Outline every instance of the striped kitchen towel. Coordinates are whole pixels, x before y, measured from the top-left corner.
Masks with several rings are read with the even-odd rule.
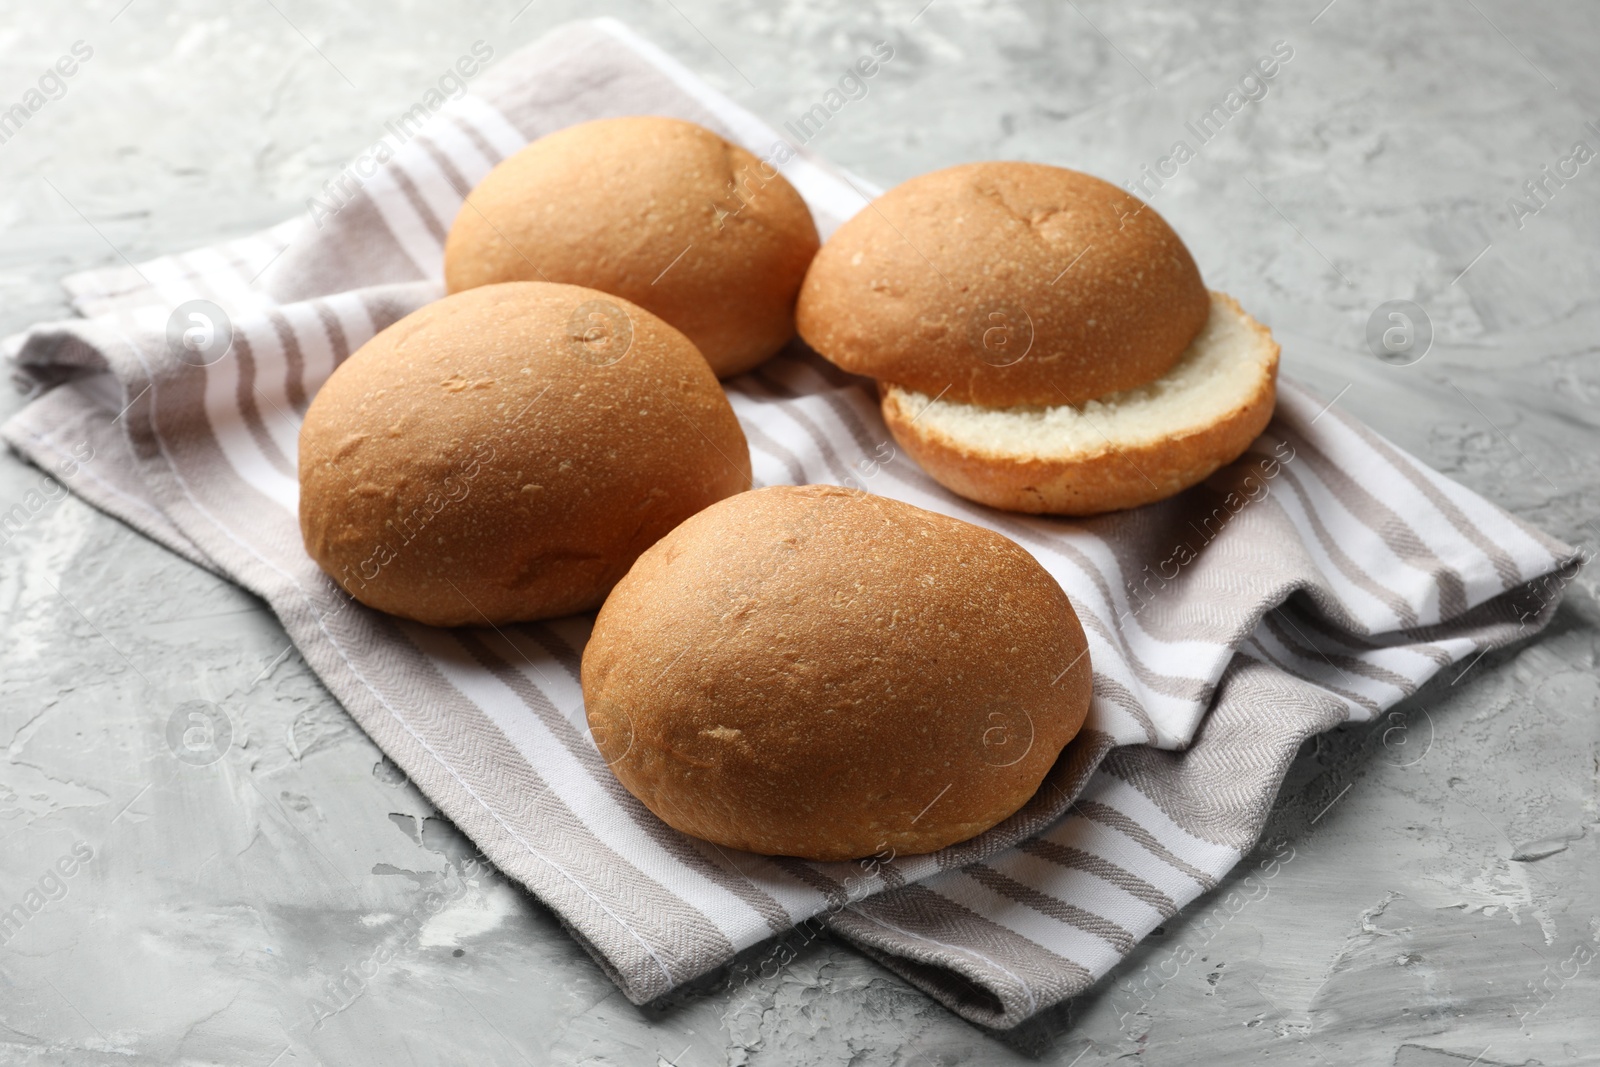
[[[633,1002],[649,1001],[800,925],[831,928],[969,1019],[1002,1028],[1086,989],[1161,922],[1214,886],[1253,847],[1293,755],[1304,738],[1347,721],[1370,720],[1440,671],[1542,627],[1577,554],[1434,472],[1340,411],[1285,381],[1274,421],[1245,457],[1180,497],[1127,513],[1078,522],[993,512],[947,494],[892,445],[868,384],[795,347],[726,387],[752,447],[756,484],[824,482],[854,485],[998,530],[1027,547],[1072,596],[1087,631],[1096,681],[1090,719],[1029,805],[985,835],[934,855],[827,864],[734,853],[671,831],[617,784],[587,733],[577,677],[589,617],[487,630],[437,630],[374,613],[346,599],[303,552],[297,521],[296,434],[309,400],[343,358],[375,333],[441,293],[442,242],[467,189],[527,141],[578,121],[629,113],[670,113],[708,126],[781,165],[827,233],[865,204],[857,182],[792,144],[614,21],[570,24],[481,74],[454,100],[435,92],[383,130],[383,138],[317,194],[304,217],[243,240],[65,280],[81,319],[40,326],[9,342],[9,354],[49,388],[3,428],[11,445],[96,506],[266,599],[309,664],[373,739],[496,864],[553,908]],[[177,359],[166,335],[175,310],[191,300],[213,301],[232,319],[232,349],[206,366]]]

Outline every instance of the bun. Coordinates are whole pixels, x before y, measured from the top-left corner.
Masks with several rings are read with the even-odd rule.
[[[655,314],[689,336],[719,377],[742,373],[771,356],[793,336],[795,298],[819,239],[807,205],[776,169],[703,127],[673,118],[638,116],[586,122],[540,138],[496,166],[471,193],[454,221],[445,247],[445,277],[450,293],[499,282],[536,280],[577,284],[618,295]]]
[[[672,827],[725,847],[818,860],[929,852],[976,835],[1017,811],[1032,795],[1087,715],[1092,678],[1084,634],[1066,594],[1026,551],[1000,534],[900,502],[831,485],[763,488],[724,500],[693,516],[643,555],[602,607],[582,661],[582,684],[589,723],[601,753],[627,789]]]
[[[1213,292],[1208,323],[1174,367],[1156,381],[1077,406],[987,408],[930,397],[898,385],[880,384],[883,417],[895,439],[939,483],[967,499],[1016,512],[1089,515],[1151,503],[1196,484],[1243,453],[1269,422],[1274,408],[1279,348],[1268,331],[1227,295]]]
[[[1076,171],[1034,163],[990,162],[959,165],[912,179],[888,191],[838,229],[817,255],[805,278],[797,308],[798,331],[808,344],[843,369],[953,401],[991,406],[1076,404],[1153,381],[1171,368],[1205,323],[1209,304],[1200,273],[1181,240],[1153,209],[1113,185]]]
[[[691,514],[750,485],[748,444],[724,394],[693,345],[677,330],[629,302],[572,285],[511,283],[469,290],[425,306],[373,337],[337,369],[310,404],[299,439],[300,519],[306,550],[355,599],[380,610],[432,625],[500,623],[564,615],[596,607],[641,552]]]

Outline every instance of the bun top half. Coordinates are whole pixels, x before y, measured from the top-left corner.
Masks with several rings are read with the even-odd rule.
[[[992,406],[1076,404],[1153,381],[1168,372],[1208,320],[1209,297],[1196,264],[1179,237],[1151,207],[1108,182],[1065,168],[1024,162],[987,162],[954,166],[911,179],[885,193],[837,230],[812,262],[797,303],[797,329],[808,344],[843,369],[948,400]]]

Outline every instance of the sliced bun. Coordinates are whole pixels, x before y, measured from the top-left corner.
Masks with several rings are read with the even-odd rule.
[[[1064,592],[1025,550],[997,533],[900,502],[831,485],[763,488],[727,499],[693,516],[643,555],[602,607],[581,664],[587,717],[598,748],[624,786],[670,826],[721,846],[819,860],[929,852],[978,834],[1015,812],[1030,798],[1087,715],[1092,679],[1084,633]]]
[[[1199,270],[1180,239],[1152,208],[1109,183],[1072,170],[1032,163],[992,162],[955,166],[912,179],[888,191],[838,229],[816,256],[805,279],[797,310],[798,332],[820,354],[846,370],[954,401],[992,406],[1074,404],[1148,383],[1169,371],[1202,327],[1209,309]]]
[[[300,521],[306,550],[345,590],[370,607],[433,625],[501,623],[563,615],[596,607],[642,552],[691,513],[750,486],[751,471],[746,439],[716,379],[688,339],[658,318],[624,300],[567,284],[513,283],[472,289],[425,306],[372,338],[338,368],[309,406],[299,439]]]
[[[586,122],[540,138],[496,166],[472,192],[453,223],[445,248],[445,278],[450,292],[506,281],[549,281],[581,285],[618,295],[655,314],[690,337],[720,378],[741,372],[767,359],[793,336],[795,298],[819,239],[807,205],[775,168],[701,126],[668,117],[636,116]]]
[[[1087,515],[1132,507],[1162,499],[1197,483],[1242,454],[1269,421],[1274,407],[1279,348],[1267,328],[1247,315],[1230,296],[1213,292],[1208,323],[1174,367],[1156,382],[1074,406],[988,408],[937,398],[898,385],[880,384],[883,416],[894,437],[934,479],[957,494],[991,506],[1020,512]]]

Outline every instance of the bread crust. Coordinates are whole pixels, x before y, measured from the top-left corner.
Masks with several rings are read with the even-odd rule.
[[[740,373],[767,359],[794,335],[794,305],[802,279],[820,241],[811,214],[801,197],[775,168],[697,124],[655,115],[589,121],[542,137],[500,163],[475,188],[453,222],[445,247],[445,278],[450,293],[505,281],[549,281],[581,285],[621,296],[667,321],[691,339],[720,378]]]
[[[1093,682],[1083,629],[1061,588],[1024,549],[994,532],[894,500],[832,486],[761,488],[721,502],[692,517],[642,556],[602,608],[582,660],[583,695],[596,743],[622,783],[662,819],[679,830],[727,847],[820,860],[928,852],[971,837],[1017,811],[1032,795],[1086,716]]]
[[[1109,443],[1102,450],[1066,458],[1023,458],[977,448],[948,436],[918,418],[919,412],[907,409],[904,398],[882,382],[879,387],[883,417],[896,441],[939,483],[959,495],[993,507],[1016,512],[1085,516],[1135,507],[1168,497],[1200,482],[1244,452],[1270,421],[1275,405],[1275,383],[1280,349],[1265,326],[1248,316],[1233,298],[1217,293],[1224,304],[1243,319],[1258,339],[1271,347],[1270,371],[1252,393],[1223,417],[1202,428],[1186,430],[1138,446]]]
[[[560,616],[596,607],[642,551],[695,511],[750,486],[751,469],[746,439],[719,384],[688,338],[641,308],[590,289],[541,283],[510,283],[473,289],[425,306],[372,338],[337,369],[310,404],[299,438],[300,520],[306,551],[343,588],[370,607],[432,625],[491,624]]]
[[[799,333],[816,351],[848,371],[903,385],[924,394],[989,406],[1072,404],[1144,384],[1169,370],[1205,323],[1210,304],[1198,268],[1180,239],[1152,208],[1115,186],[1077,171],[1034,163],[992,162],[959,165],[920,176],[893,188],[838,229],[812,262],[796,308]]]

